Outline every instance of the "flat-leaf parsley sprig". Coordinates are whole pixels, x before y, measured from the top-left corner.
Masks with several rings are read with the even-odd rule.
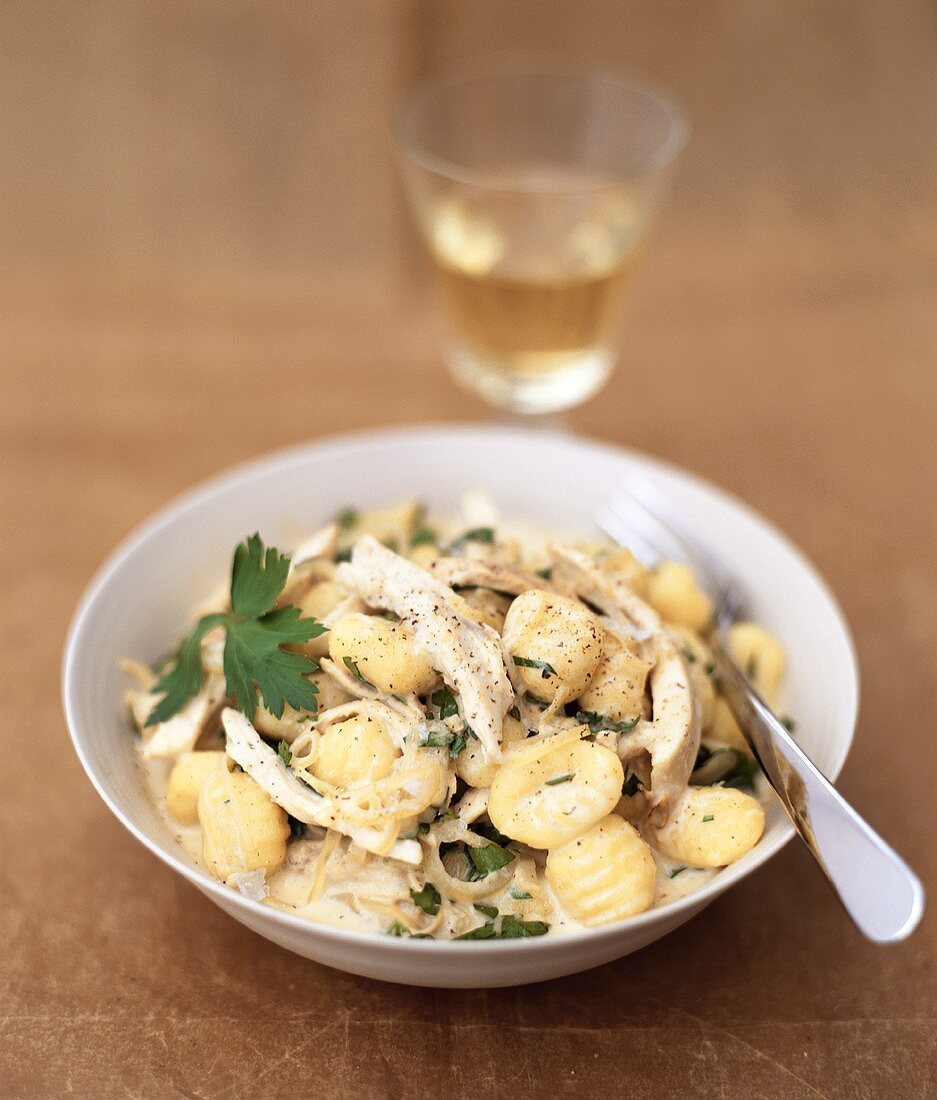
[[[152,692],[163,696],[146,721],[147,726],[159,724],[174,716],[202,689],[201,642],[205,634],[218,625],[225,629],[223,664],[228,694],[250,720],[258,707],[258,687],[266,708],[277,718],[281,718],[286,702],[297,709],[316,711],[317,686],[306,677],[319,667],[304,654],[283,650],[282,645],[304,643],[322,634],[327,628],[313,618],[303,617],[300,609],[291,605],[274,607],[287,581],[291,560],[273,547],[265,547],[258,533],[238,544],[233,557],[230,591],[231,611],[203,616],[181,644],[175,665],[159,679]]]

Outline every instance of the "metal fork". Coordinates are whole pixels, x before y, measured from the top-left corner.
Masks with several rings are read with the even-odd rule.
[[[726,642],[726,629],[744,614],[745,597],[728,569],[679,514],[675,505],[652,483],[643,479],[630,482],[627,491],[610,500],[595,518],[599,527],[616,542],[627,546],[648,564],[667,559],[687,563],[715,603],[716,613],[712,647],[720,685],[729,705],[791,821],[857,927],[873,942],[886,944],[906,939],[918,924],[924,910],[924,890],[918,878],[890,846],[852,808],[817,769],[730,655]]]

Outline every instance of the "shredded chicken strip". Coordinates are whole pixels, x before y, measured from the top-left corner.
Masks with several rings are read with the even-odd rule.
[[[464,601],[446,585],[426,571],[389,550],[371,536],[364,536],[355,545],[351,561],[339,567],[337,574],[340,584],[357,591],[373,607],[391,610],[412,629],[417,646],[429,654],[446,681],[460,696],[462,715],[483,746],[489,760],[499,760],[503,715],[513,703],[513,691],[505,668],[499,635],[489,627],[474,620],[464,608]]]
[[[550,587],[543,579],[531,574],[527,574],[496,564],[468,558],[447,557],[435,560],[429,566],[429,572],[448,586],[479,587],[511,595],[519,595],[528,590]]]
[[[144,759],[174,758],[193,749],[209,721],[215,716],[225,699],[226,689],[224,677],[210,674],[205,679],[201,690],[176,714],[164,722],[148,728],[145,724],[160,696],[147,692],[127,692],[126,697],[135,718],[142,730]]]

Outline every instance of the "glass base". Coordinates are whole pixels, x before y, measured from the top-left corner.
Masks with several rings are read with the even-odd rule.
[[[506,365],[503,361],[486,359],[459,345],[449,348],[447,361],[453,376],[464,387],[480,395],[490,403],[507,411],[531,415],[552,413],[578,405],[596,393],[609,377],[613,364],[613,356],[605,350],[592,350],[585,352],[553,354],[531,353],[523,369]]]

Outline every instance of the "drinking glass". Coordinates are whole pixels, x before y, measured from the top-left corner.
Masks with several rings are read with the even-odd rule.
[[[671,168],[687,140],[687,125],[674,103],[666,96],[600,72],[559,70],[517,72],[471,77],[424,88],[398,118],[395,132],[403,178],[440,285],[449,333],[444,355],[456,379],[500,408],[523,413],[551,413],[578,404],[596,392],[609,376],[614,362],[615,329],[639,249]]]

